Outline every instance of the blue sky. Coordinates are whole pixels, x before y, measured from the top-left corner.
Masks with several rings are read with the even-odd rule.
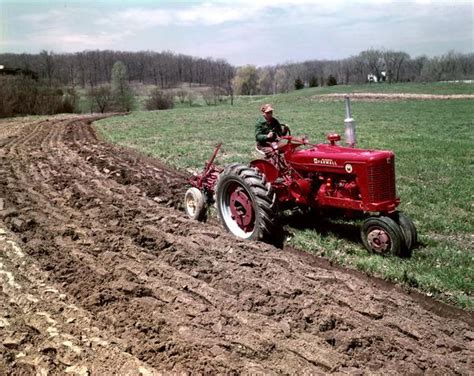
[[[169,51],[202,57],[222,58],[235,65],[255,64],[259,66],[316,59],[338,59],[348,57],[368,48],[402,50],[414,57],[424,54],[430,56],[443,54],[451,50],[464,53],[473,52],[474,28],[473,24],[474,0],[330,0],[253,0],[211,1],[152,1],[148,0],[126,1],[98,0],[94,1],[24,0],[0,0],[0,52],[35,53],[46,50],[58,53],[100,49],[131,51]]]

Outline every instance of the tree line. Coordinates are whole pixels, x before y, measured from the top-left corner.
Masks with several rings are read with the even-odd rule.
[[[309,87],[343,84],[361,84],[369,81],[404,82],[426,82],[474,79],[474,53],[463,54],[452,51],[440,56],[430,57],[423,56],[414,58],[402,51],[370,49],[351,57],[339,60],[311,60],[299,63],[291,63],[262,67],[251,65],[236,68],[223,59],[201,58],[167,52],[86,51],[74,53],[56,53],[44,51],[38,54],[20,54],[6,53],[0,54],[0,66],[7,67],[10,72],[24,71],[23,77],[7,77],[0,67],[0,116],[10,116],[18,114],[46,114],[77,111],[78,88],[85,89],[91,111],[102,111],[111,110],[128,111],[133,108],[133,92],[130,88],[130,82],[155,86],[146,107],[150,109],[171,108],[176,97],[182,103],[186,100],[191,106],[196,99],[196,92],[182,90],[182,84],[209,87],[199,94],[207,105],[214,104],[224,96],[229,97],[232,104],[234,95],[276,94]],[[180,86],[172,92],[168,90]]]
[[[292,90],[296,79],[300,79],[306,86],[325,86],[331,75],[338,84],[356,84],[368,82],[368,75],[373,75],[380,80],[383,71],[387,82],[432,81],[472,79],[474,75],[474,53],[464,54],[451,51],[444,55],[432,57],[421,56],[414,58],[402,51],[369,49],[351,57],[339,60],[311,60],[300,63],[291,63],[259,68],[249,65],[238,69],[225,61],[208,58],[200,58],[169,52],[159,52],[144,51],[140,52],[104,51],[86,51],[74,53],[60,54],[44,51],[38,54],[16,54],[8,53],[0,54],[0,65],[36,72],[40,78],[51,84],[55,82],[70,87],[91,87],[110,82],[113,65],[118,61],[123,62],[127,68],[128,80],[145,84],[152,84],[163,89],[174,87],[183,82],[192,84],[219,87],[229,92],[234,88],[237,94],[276,93]]]
[[[217,60],[210,58],[200,58],[169,52],[156,52],[146,51],[142,52],[102,51],[97,50],[60,54],[44,51],[38,54],[20,54],[6,53],[0,54],[0,65],[36,72],[39,78],[51,84],[58,83],[70,87],[94,87],[98,85],[111,82],[112,69],[116,61],[122,61],[127,69],[129,81],[155,85],[163,89],[174,87],[178,84],[184,82],[191,84],[227,87],[234,76],[235,68],[224,60]]]
[[[409,54],[400,51],[369,49],[349,58],[338,60],[312,60],[299,63],[292,63],[263,67],[249,65],[239,68],[234,79],[234,86],[236,94],[249,95],[282,93],[305,87],[326,86],[341,84],[362,84],[372,81],[379,82],[384,81],[389,83],[404,82],[430,82],[474,79],[474,53],[466,54],[457,53],[452,51],[442,56],[430,57],[423,56],[412,59]]]

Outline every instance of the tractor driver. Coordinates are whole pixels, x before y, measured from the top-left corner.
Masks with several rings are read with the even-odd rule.
[[[256,137],[257,145],[257,150],[263,153],[267,156],[271,153],[272,150],[271,143],[276,141],[279,137],[284,136],[290,133],[289,127],[287,125],[281,124],[277,119],[273,117],[273,107],[269,104],[263,104],[260,109],[263,115],[259,117],[256,123],[255,128]]]

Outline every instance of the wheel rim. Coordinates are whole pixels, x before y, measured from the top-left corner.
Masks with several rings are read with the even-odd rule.
[[[188,213],[192,216],[194,216],[196,212],[197,208],[196,201],[193,195],[191,194],[189,194],[186,198],[186,206]]]
[[[388,252],[391,248],[391,244],[392,244],[390,236],[384,229],[378,228],[373,228],[368,232],[367,239],[369,246],[374,252],[379,253],[384,253]]]
[[[222,213],[223,219],[231,232],[235,235],[244,238],[249,238],[253,233],[255,226],[255,211],[252,203],[252,199],[248,191],[240,184],[233,182],[228,185],[224,193],[224,199],[222,205]]]

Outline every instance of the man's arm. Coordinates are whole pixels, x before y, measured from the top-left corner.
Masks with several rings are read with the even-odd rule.
[[[272,125],[275,132],[278,137],[282,137],[281,136],[285,134],[283,134],[283,130],[282,126],[279,121],[275,118],[273,118],[273,122]]]

